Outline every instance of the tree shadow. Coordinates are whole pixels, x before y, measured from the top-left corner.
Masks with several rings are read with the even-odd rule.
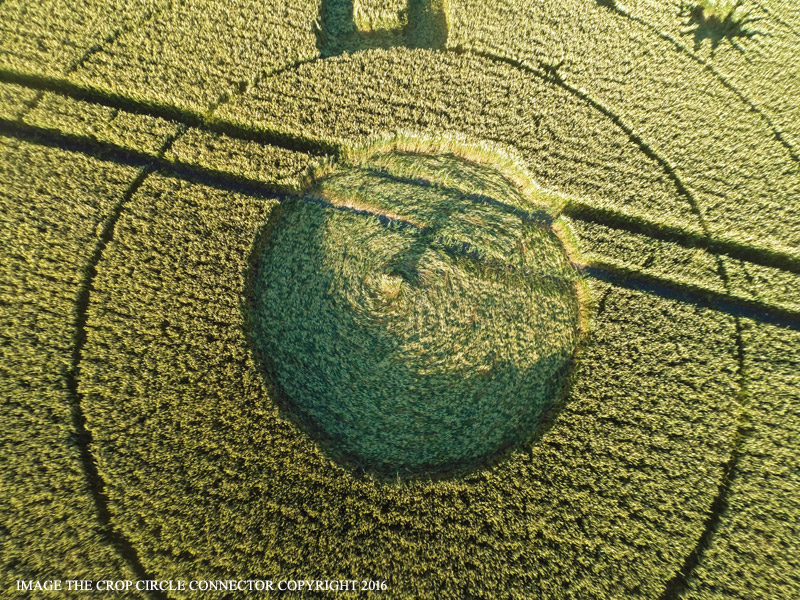
[[[326,57],[378,48],[386,49],[399,46],[414,48],[443,49],[446,44],[448,32],[447,22],[443,0],[408,0],[406,25],[398,28],[369,31],[359,30],[354,17],[356,0],[322,0],[316,26],[317,46],[322,56]]]
[[[722,19],[715,15],[707,16],[702,6],[694,3],[683,3],[680,14],[684,21],[684,28],[681,33],[692,35],[695,51],[699,49],[706,41],[710,42],[712,51],[717,49],[723,42],[727,41],[737,50],[741,53],[746,52],[740,41],[767,34],[753,27],[754,23],[760,21],[763,17],[755,17],[746,12],[738,16],[733,13]]]

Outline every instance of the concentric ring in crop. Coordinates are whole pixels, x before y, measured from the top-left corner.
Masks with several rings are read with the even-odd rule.
[[[94,579],[111,575],[144,579],[275,577],[387,580],[390,598],[640,598],[644,599],[787,598],[797,596],[797,323],[730,309],[719,297],[797,308],[797,155],[796,14],[780,1],[756,2],[761,33],[712,48],[683,30],[673,3],[419,1],[387,20],[349,24],[349,7],[383,2],[232,3],[222,12],[205,2],[130,2],[118,11],[88,3],[0,2],[2,46],[0,181],[3,317],[4,455],[0,562],[11,580],[64,573]],[[553,225],[575,249],[613,271],[587,278],[579,345],[560,406],[503,452],[459,444],[420,444],[414,464],[398,462],[373,433],[372,455],[313,428],[274,371],[276,352],[257,351],[252,316],[260,294],[276,283],[260,269],[277,252],[294,257],[291,235],[274,245],[299,210],[349,228],[371,223],[376,239],[397,234],[413,246],[412,226],[429,224],[408,205],[360,206],[353,187],[337,199],[332,187],[349,172],[320,175],[320,189],[287,197],[308,159],[400,130],[492,140],[517,155],[539,184],[558,190],[578,210]],[[390,259],[377,274],[336,290],[338,298],[379,301],[366,315],[383,319],[405,288],[423,285],[422,270]],[[428,237],[420,261],[438,256],[466,269],[481,264],[456,238]],[[430,459],[431,447],[444,462],[456,456],[466,467],[453,473]],[[417,477],[386,477],[390,467],[420,470]],[[673,286],[641,286],[637,275],[653,275]],[[443,184],[441,171],[415,177]],[[494,188],[479,193],[494,200],[507,193]]]
[[[511,445],[526,441],[560,394],[578,338],[578,278],[549,222],[548,208],[523,197],[516,185],[494,168],[450,154],[390,153],[379,153],[315,182],[310,197],[290,203],[269,235],[255,271],[253,317],[255,343],[293,407],[326,442],[332,453],[347,457],[362,469],[394,474],[445,469],[480,461]]]
[[[604,308],[579,354],[561,407],[531,435],[528,429],[497,459],[482,465],[467,453],[469,467],[447,477],[378,477],[341,462],[341,437],[335,447],[288,410],[253,352],[252,305],[261,298],[257,276],[272,239],[285,243],[273,257],[302,247],[303,228],[292,226],[294,214],[307,216],[309,236],[332,225],[388,237],[424,222],[426,202],[415,213],[393,193],[382,207],[380,196],[372,195],[368,204],[355,205],[351,184],[365,176],[358,168],[347,168],[319,178],[317,189],[293,199],[273,200],[155,174],[147,178],[125,207],[98,270],[90,306],[80,384],[97,459],[118,524],[154,576],[191,577],[210,572],[233,577],[244,569],[253,572],[302,572],[313,578],[378,578],[415,597],[461,597],[466,589],[491,596],[491,590],[527,590],[534,580],[546,595],[572,587],[581,590],[587,544],[594,545],[592,564],[602,572],[602,587],[619,589],[630,579],[658,588],[652,568],[666,575],[692,548],[714,492],[713,478],[727,458],[735,411],[733,323],[727,315],[598,283],[591,286],[593,310]],[[520,234],[470,239],[486,256],[549,228],[520,226],[520,217],[547,220],[513,194],[491,169],[474,167],[484,188],[469,208],[493,210],[486,215]],[[429,170],[442,148],[417,142],[423,156],[410,161],[405,178],[445,183],[448,169]],[[669,550],[644,573],[633,560],[621,562],[613,556],[629,550],[629,537]],[[461,241],[465,222],[430,241],[421,256],[459,262],[443,249]],[[421,272],[400,261],[390,263],[388,292],[399,281],[401,290]],[[408,147],[403,143],[379,160],[393,174]],[[670,356],[675,346],[701,359],[691,371]],[[681,399],[690,386],[703,387],[703,411]],[[331,260],[326,269],[306,273],[313,285],[347,262]],[[549,274],[564,277],[562,250],[553,250]],[[449,186],[461,187],[470,162],[461,165]],[[459,257],[463,269],[480,267],[479,255]],[[677,525],[670,513],[653,507],[679,506],[683,517]],[[514,279],[515,271],[493,268],[488,276]],[[341,308],[354,311],[341,290],[333,289]],[[399,239],[401,249],[419,239],[406,231]],[[317,242],[316,257],[321,260],[332,246]],[[381,290],[381,283],[368,278],[361,289]],[[450,564],[467,565],[463,574],[453,578]],[[319,343],[319,331],[312,328],[306,343]],[[346,184],[347,198],[336,195],[337,183]],[[523,266],[521,251],[506,253]],[[563,311],[574,328],[574,308]],[[629,507],[644,513],[631,521]],[[467,439],[455,451],[471,450]]]

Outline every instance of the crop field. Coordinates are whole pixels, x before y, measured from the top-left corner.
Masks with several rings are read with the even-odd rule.
[[[327,598],[602,600],[790,600],[800,598],[800,7],[778,0],[155,0],[0,0],[0,445],[0,598]],[[336,592],[304,584],[288,590],[231,591],[226,581],[356,581],[355,588]],[[100,580],[205,582],[201,590],[149,589],[104,590]],[[31,585],[48,580],[91,580],[96,590],[35,593]]]

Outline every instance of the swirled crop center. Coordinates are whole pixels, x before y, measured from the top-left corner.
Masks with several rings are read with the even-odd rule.
[[[318,180],[305,198],[289,201],[255,260],[252,322],[255,345],[269,378],[282,390],[287,407],[336,458],[369,471],[398,474],[438,471],[480,463],[508,446],[528,440],[562,389],[578,335],[577,281],[560,239],[552,232],[546,212],[532,202],[509,177],[494,168],[449,153],[425,154],[396,151],[378,152]]]

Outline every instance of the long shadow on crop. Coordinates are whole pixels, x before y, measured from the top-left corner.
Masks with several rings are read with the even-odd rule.
[[[283,198],[285,193],[276,185],[186,163],[177,163],[158,158],[155,154],[145,153],[87,137],[61,133],[0,118],[0,136],[28,140],[33,143],[79,153],[137,167],[152,165],[165,174],[217,188],[252,195],[258,197]],[[562,213],[572,218],[672,242],[688,248],[702,248],[712,253],[726,254],[732,258],[794,273],[800,272],[800,262],[791,256],[726,240],[708,238],[698,233],[660,224],[649,223],[605,209],[574,202],[566,206]],[[737,297],[706,291],[702,293],[709,300],[708,306],[719,312],[744,315],[759,322],[775,323],[796,329],[800,329],[800,317],[796,311],[788,311],[761,301],[746,302]],[[662,280],[658,284],[665,294],[682,295],[686,290],[686,283]],[[619,271],[619,281],[624,281],[629,274]],[[324,202],[328,206],[343,210],[351,210]],[[375,218],[392,221],[376,213]],[[652,293],[662,293],[654,289]]]
[[[448,34],[448,27],[444,7],[441,0],[408,0],[407,12],[408,22],[404,27],[373,31],[362,31],[358,29],[354,17],[354,0],[323,0],[320,6],[316,30],[318,50],[323,57],[378,48],[386,49],[398,46],[406,46],[412,48],[423,48],[436,49],[445,47]]]
[[[746,52],[738,40],[749,39],[765,34],[759,30],[752,28],[752,24],[760,20],[760,18],[744,15],[740,18],[729,16],[723,19],[713,16],[708,18],[700,6],[683,7],[681,15],[685,20],[685,27],[682,33],[693,35],[694,51],[698,50],[705,42],[709,41],[713,51],[723,43],[727,41],[741,53]]]
[[[741,52],[745,52],[742,46],[736,42],[738,38],[750,38],[763,33],[750,27],[751,24],[762,19],[758,17],[753,17],[748,14],[742,14],[734,13],[722,19],[716,16],[707,16],[701,5],[687,2],[681,7],[680,16],[685,19],[685,28],[682,33],[694,35],[694,49],[697,50],[707,40],[711,41],[712,49],[716,49],[724,40],[729,40],[734,47]],[[595,0],[598,6],[606,8],[626,17],[633,19],[643,24],[650,25],[639,18],[633,16],[616,0]]]
[[[282,216],[254,252],[251,277],[252,283],[248,320],[255,353],[283,415],[311,435],[330,458],[359,472],[390,478],[442,474],[484,463],[513,446],[529,441],[551,406],[558,399],[570,367],[572,349],[544,353],[525,367],[500,357],[491,358],[483,366],[424,370],[438,362],[409,354],[407,344],[419,331],[403,337],[393,325],[392,304],[388,301],[385,313],[363,310],[358,290],[360,271],[351,277],[336,265],[348,260],[347,252],[359,252],[359,239],[330,247],[331,224],[344,220],[375,221],[371,217],[334,210],[296,198],[287,202]],[[377,223],[401,248],[412,249],[419,231]],[[560,285],[572,293],[576,281],[564,279]]]

